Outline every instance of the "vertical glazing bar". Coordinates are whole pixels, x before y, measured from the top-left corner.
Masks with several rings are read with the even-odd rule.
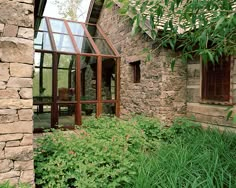
[[[115,113],[117,117],[120,117],[120,67],[121,59],[119,56],[116,61],[116,111]]]
[[[96,117],[99,117],[101,115],[102,111],[102,57],[100,56],[98,56],[97,69],[97,106]]]
[[[120,56],[118,50],[117,52],[116,48],[114,48],[111,42],[108,38],[104,33],[100,27],[99,25],[96,25],[98,30],[103,37],[106,41],[109,46],[112,50],[116,56]]]
[[[80,125],[82,124],[81,107],[80,93],[81,91],[81,79],[80,64],[81,64],[80,59],[80,55],[77,54],[76,57],[76,98],[77,104],[76,102],[75,117],[75,121],[76,125]]]
[[[52,102],[51,119],[51,127],[54,128],[55,128],[58,123],[58,115],[57,98],[57,70],[58,66],[59,56],[56,52],[57,51],[56,46],[55,39],[54,41],[52,29],[50,24],[49,19],[48,17],[45,17],[45,20],[48,28],[49,36],[49,37],[53,51],[53,58],[52,75],[53,75],[52,82]]]
[[[92,37],[88,31],[84,23],[81,23],[82,26],[84,30],[86,35],[88,38],[88,39],[96,53],[96,54],[100,55],[101,53],[98,48],[93,39],[92,38]]]

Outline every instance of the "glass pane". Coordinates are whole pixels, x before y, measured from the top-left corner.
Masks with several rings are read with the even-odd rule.
[[[58,107],[59,116],[58,123],[59,126],[71,126],[75,125],[75,105],[73,104],[59,104]]]
[[[116,74],[115,76],[116,68],[116,63],[114,58],[103,58],[102,65],[102,99],[105,100],[114,100],[116,95]]]
[[[50,22],[53,33],[54,32],[64,33],[67,34],[67,31],[65,26],[64,21],[60,20],[50,19]]]
[[[47,32],[35,32],[34,47],[36,49],[51,50],[52,50],[49,36]]]
[[[95,53],[95,52],[87,37],[82,37],[74,36],[76,43],[81,53]]]
[[[96,104],[81,104],[82,115],[83,117],[90,116],[95,116],[96,114]]]
[[[97,58],[95,57],[88,57],[82,56],[81,59],[81,96],[81,100],[96,100],[97,88]]]
[[[79,35],[84,36],[85,34],[84,35],[84,30],[81,24],[79,23],[72,22],[68,22],[70,28],[73,35]]]
[[[51,54],[41,53],[37,53],[36,51],[35,56],[35,66],[33,82],[33,89],[34,103],[35,101],[40,102],[47,103],[52,101],[52,56]]]
[[[69,35],[57,34],[54,33],[53,35],[56,45],[57,50],[60,51],[71,52],[75,52],[70,38]]]
[[[100,33],[98,31],[96,26],[94,25],[86,25],[86,27],[88,31],[92,37],[96,37],[104,39]]]
[[[103,110],[102,114],[107,115],[109,115],[114,116],[115,114],[115,105],[116,107],[115,103],[103,103],[102,106],[102,112]]]
[[[101,53],[101,54],[114,55],[113,51],[111,50],[107,43],[105,39],[93,38],[94,41]]]
[[[33,106],[34,112],[34,128],[41,128],[45,129],[47,128],[51,128],[51,105],[45,104],[38,104]]]
[[[45,19],[46,18],[42,18],[40,21],[40,23],[39,30],[46,31],[47,31],[47,27]]]
[[[76,80],[75,61],[75,57],[70,55],[60,55],[58,70],[58,92],[57,97],[58,95],[58,101],[75,101],[75,94]]]

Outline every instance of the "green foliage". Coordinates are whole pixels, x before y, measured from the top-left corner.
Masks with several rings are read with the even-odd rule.
[[[236,135],[232,133],[226,132],[221,133],[217,130],[188,129],[188,124],[184,129],[185,133],[175,137],[171,144],[162,144],[157,151],[151,154],[144,154],[140,156],[139,161],[140,168],[138,169],[138,173],[134,181],[133,187],[139,188],[146,187],[144,188],[155,187],[169,187],[178,188],[187,187],[210,188],[214,187],[221,188],[226,187],[231,188],[236,187],[236,181],[234,177],[236,176],[236,161],[235,154],[236,150],[235,146],[236,142]]]
[[[16,186],[11,185],[9,182],[10,181],[6,181],[5,183],[0,184],[0,188],[16,188]],[[17,187],[17,188],[30,188],[31,186],[27,184],[20,183]]]
[[[147,150],[150,144],[147,139],[147,135],[154,134],[151,136],[155,137],[155,130],[149,131],[146,136],[141,128],[148,130],[139,120],[127,122],[113,118],[104,117],[97,119],[89,118],[83,122],[83,127],[78,129],[79,134],[65,134],[60,131],[55,131],[51,134],[46,135],[38,140],[39,147],[36,150],[35,162],[36,184],[45,187],[122,187],[130,185],[136,173],[136,158],[139,153]],[[153,126],[158,127],[160,123],[156,122],[147,120],[147,126]],[[148,125],[149,121],[152,125]]]
[[[169,128],[161,126],[158,120],[141,116],[137,116],[127,121],[114,118],[103,117],[98,119],[92,118],[85,119],[82,127],[78,128],[77,134],[55,130],[51,133],[45,135],[37,140],[38,146],[35,152],[35,162],[36,184],[42,187],[131,187],[144,188],[155,187],[171,187],[175,188],[190,187],[236,187],[236,162],[235,155],[236,135],[232,133],[226,132],[221,133],[216,130],[202,130],[199,124],[185,118],[177,118]]]
[[[233,5],[234,1],[222,0],[223,1],[207,0],[203,0],[199,1],[195,0],[190,1],[180,0],[171,0],[173,1],[165,0],[163,3],[163,0],[138,0],[134,1],[127,1],[123,2],[119,1],[119,5],[122,7],[126,7],[126,14],[133,19],[133,27],[132,32],[135,33],[140,27],[143,31],[147,31],[151,36],[159,45],[157,48],[170,48],[173,52],[182,51],[181,55],[174,58],[181,58],[184,63],[190,58],[191,59],[197,55],[201,55],[204,62],[218,62],[218,57],[222,56],[222,54],[229,55],[234,55],[236,51],[236,37],[235,39],[236,31],[235,27],[236,25],[236,13],[234,8],[233,10]],[[170,66],[173,68],[175,62],[173,58]],[[117,2],[117,0],[106,0],[109,2]],[[149,22],[148,29],[145,25]]]

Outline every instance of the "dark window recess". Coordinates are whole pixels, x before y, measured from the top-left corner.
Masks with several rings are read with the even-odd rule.
[[[131,62],[130,64],[132,68],[133,74],[133,82],[136,83],[140,83],[141,75],[140,65],[140,61],[134,61],[136,62]]]
[[[225,102],[229,101],[230,97],[230,57],[223,56],[219,59],[219,63],[213,63],[209,62],[206,64],[202,64],[203,68],[202,77],[202,99],[209,100],[213,100],[218,101]]]

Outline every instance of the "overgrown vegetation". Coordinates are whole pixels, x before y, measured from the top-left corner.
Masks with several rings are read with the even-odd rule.
[[[0,183],[0,188],[16,188],[16,186],[11,185],[9,182],[10,181],[7,181],[3,183]],[[25,184],[21,183],[17,186],[17,188],[30,188],[31,186],[29,184]]]
[[[186,119],[177,119],[170,128],[162,127],[160,123],[154,119],[139,116],[127,121],[119,120],[115,118],[104,117],[99,119],[87,119],[84,123],[83,127],[78,129],[78,134],[67,133],[56,130],[46,135],[38,140],[39,145],[35,152],[36,182],[39,187],[141,187],[180,187],[236,187],[236,164],[235,153],[236,135],[224,132],[222,134],[215,130],[202,130],[199,125]]]

